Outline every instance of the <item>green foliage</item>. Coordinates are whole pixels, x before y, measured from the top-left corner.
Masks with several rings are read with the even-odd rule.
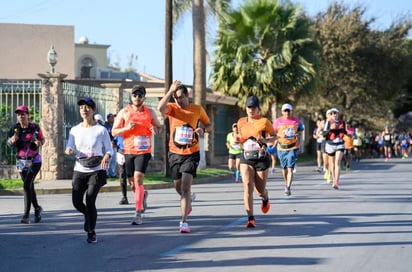
[[[0,179],[0,189],[11,189],[22,188],[23,184],[23,181],[20,179]]]
[[[11,107],[12,106],[4,104],[0,105],[0,125],[1,129],[0,144],[1,160],[0,164],[11,164],[10,158],[10,154],[13,152],[11,147],[7,145],[7,136],[10,128],[12,124],[11,123],[10,117],[9,113],[11,112]]]
[[[405,92],[403,91],[410,70],[411,56],[407,49],[407,35],[412,26],[410,21],[400,21],[394,24],[388,29],[384,31],[371,30],[371,25],[375,19],[363,19],[366,9],[361,6],[356,6],[351,9],[347,6],[335,2],[330,5],[326,12],[317,14],[315,25],[316,29],[316,39],[322,49],[320,56],[322,64],[318,74],[320,83],[318,87],[316,104],[312,103],[313,96],[306,97],[307,109],[315,120],[317,115],[323,115],[327,108],[338,107],[347,121],[370,128],[382,127],[388,119],[388,113],[394,108],[395,102]]]
[[[260,0],[252,0],[246,2],[239,10],[229,12],[219,26],[216,44],[215,59],[212,64],[213,68],[212,81],[213,89],[231,96],[238,97],[240,106],[244,106],[248,96],[255,95],[260,98],[263,114],[268,112],[272,104],[276,101],[296,100],[301,93],[309,91],[308,87],[315,77],[316,47],[313,41],[309,20],[298,13],[298,8],[286,0],[281,6],[278,1]]]
[[[228,170],[224,169],[212,168],[207,168],[205,169],[199,169],[197,172],[197,179],[200,178],[222,176],[227,175],[232,173]],[[144,183],[153,183],[172,182],[172,178],[166,176],[162,173],[146,173],[144,179]],[[22,187],[23,183],[20,179],[0,179],[0,189],[13,189]],[[119,179],[109,179],[110,182],[119,182]]]

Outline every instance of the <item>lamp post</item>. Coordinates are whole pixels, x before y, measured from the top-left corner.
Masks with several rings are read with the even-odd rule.
[[[51,73],[55,73],[55,66],[57,63],[57,53],[54,48],[54,45],[51,45],[49,52],[48,50],[47,60],[51,68]]]

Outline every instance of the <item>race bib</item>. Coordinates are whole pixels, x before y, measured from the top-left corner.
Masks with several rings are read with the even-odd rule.
[[[232,149],[236,150],[240,150],[241,148],[240,144],[237,143],[232,145]]]
[[[124,154],[120,153],[121,152],[116,152],[116,160],[117,164],[122,165],[124,165],[125,161],[125,157]]]
[[[260,146],[258,142],[254,140],[250,139],[248,139],[243,145],[243,150],[246,152],[251,152],[258,151],[260,150]]]
[[[357,146],[361,146],[362,144],[362,142],[359,138],[354,140],[354,145]]]
[[[151,145],[151,139],[149,137],[145,136],[138,136],[134,138],[134,146],[137,150],[141,151],[145,151],[150,149]]]
[[[384,140],[386,141],[390,141],[390,137],[391,139],[390,135],[386,134],[384,136]]]
[[[188,126],[182,126],[180,127],[176,127],[174,135],[174,142],[178,144],[183,146],[186,145],[192,145],[193,141],[194,129]]]
[[[296,134],[296,133],[295,129],[291,128],[287,128],[285,131],[285,138],[287,139],[291,139],[295,138]]]
[[[20,159],[16,160],[16,167],[17,167],[19,172],[21,172],[29,170],[32,165],[32,160],[29,160]]]

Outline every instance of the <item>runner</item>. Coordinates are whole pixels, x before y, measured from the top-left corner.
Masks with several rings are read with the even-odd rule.
[[[278,138],[278,156],[284,180],[285,185],[285,189],[284,193],[287,197],[291,195],[291,187],[293,180],[294,171],[296,166],[296,162],[298,157],[299,145],[299,137],[300,133],[304,130],[303,124],[299,118],[292,116],[293,107],[289,104],[284,104],[281,109],[282,111],[282,116],[274,120],[273,127],[275,132]]]
[[[238,130],[237,125],[235,122],[233,125],[232,123],[232,132],[228,133],[226,139],[226,146],[228,150],[229,155],[228,158],[228,166],[229,170],[233,172],[233,175],[236,183],[240,182],[240,158],[242,147],[240,143],[236,138],[235,135],[238,134]]]
[[[131,223],[133,225],[139,225],[143,224],[142,214],[146,209],[148,192],[144,190],[144,176],[151,158],[152,146],[152,134],[156,135],[161,125],[156,115],[155,111],[144,105],[146,94],[146,90],[144,86],[137,85],[132,88],[131,95],[131,103],[121,110],[116,117],[112,129],[113,136],[123,135],[123,141],[125,160],[126,171],[131,188],[135,195],[135,215]]]
[[[330,119],[325,125],[324,133],[326,138],[326,142],[325,151],[327,152],[329,160],[329,172],[332,174],[333,182],[332,186],[335,190],[339,188],[339,184],[341,165],[343,154],[345,147],[343,138],[346,133],[347,135],[345,122],[339,118],[339,111],[337,108],[333,108],[327,111],[327,115],[329,115]]]

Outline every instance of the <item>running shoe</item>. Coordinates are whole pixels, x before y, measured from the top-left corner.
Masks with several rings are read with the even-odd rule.
[[[42,214],[43,210],[41,206],[38,206],[37,210],[36,208],[35,211],[35,223],[39,223],[40,222],[42,218]]]
[[[144,190],[144,195],[143,204],[143,208],[142,213],[144,213],[147,208],[147,204],[148,192],[147,190]]]
[[[270,203],[269,199],[265,200],[262,199],[261,209],[262,213],[266,214],[270,209]]]
[[[256,226],[255,220],[253,219],[249,220],[246,222],[246,228],[255,228]]]
[[[121,205],[124,205],[129,204],[127,197],[123,197],[121,200],[120,202],[119,200],[119,204]]]
[[[328,183],[332,183],[332,178],[329,174],[326,180],[327,182]]]
[[[190,233],[190,229],[188,223],[186,222],[180,222],[180,232],[183,233]]]
[[[290,196],[291,195],[291,191],[289,187],[288,189],[286,186],[284,194],[286,196]]]
[[[136,212],[136,214],[131,224],[134,225],[139,225],[143,224],[143,222],[141,214],[142,213]]]
[[[271,168],[271,174],[275,174],[276,171],[275,168]]]
[[[328,177],[330,177],[329,172],[328,170],[325,170],[324,176],[324,180],[325,178],[327,181]]]
[[[196,194],[193,192],[192,191],[191,198],[191,202],[194,202],[196,198]],[[190,206],[188,210],[187,215],[189,215],[192,211],[192,204],[190,204]]]
[[[30,224],[30,220],[28,215],[24,215],[21,220],[21,223],[24,224]]]
[[[339,189],[339,186],[338,181],[333,181],[333,183],[332,187],[335,189]]]
[[[87,234],[87,242],[90,243],[97,243],[97,239],[96,234],[93,230],[93,232]]]
[[[297,171],[297,169],[296,164],[293,170],[293,173],[296,173]]]

